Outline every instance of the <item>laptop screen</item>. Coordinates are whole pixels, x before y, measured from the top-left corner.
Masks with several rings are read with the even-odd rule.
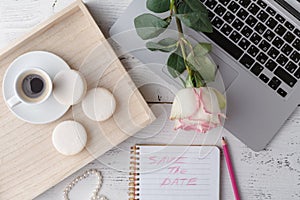
[[[287,10],[293,15],[300,21],[300,0],[274,0]]]

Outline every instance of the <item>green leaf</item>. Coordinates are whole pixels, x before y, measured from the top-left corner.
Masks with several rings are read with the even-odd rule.
[[[195,30],[195,31],[208,32],[212,32],[213,30],[212,25],[208,17],[208,12],[204,5],[198,0],[184,0],[179,4],[178,9],[178,14],[176,14],[176,18],[177,17],[187,26]]]
[[[179,50],[177,50],[169,56],[167,63],[169,73],[175,78],[177,77],[185,71],[186,69],[185,65],[184,60]]]
[[[146,5],[148,9],[156,13],[162,13],[168,11],[170,8],[170,0],[147,0],[147,1]]]
[[[187,88],[196,87],[196,85],[194,83],[194,79],[193,81],[194,77],[189,75],[188,75],[185,82],[185,87]]]
[[[157,51],[168,52],[174,51],[177,47],[177,43],[178,41],[172,38],[166,38],[164,39],[163,39],[156,43],[151,41],[146,43],[146,46],[149,50],[154,51],[159,50]]]
[[[198,43],[193,49],[195,56],[203,56],[210,52],[212,49],[212,45],[209,43]]]
[[[203,84],[203,80],[201,79],[203,79],[199,72],[197,71],[193,71],[192,75],[193,73],[193,80],[194,86],[198,88],[204,86]]]
[[[206,83],[211,82],[215,80],[216,68],[216,66],[214,62],[207,56],[195,56],[191,53],[190,53],[187,58],[187,61],[192,70],[199,72],[199,73],[205,82]]]
[[[200,0],[183,0],[182,2],[186,3],[193,11],[195,11],[208,12],[206,8],[201,2]]]
[[[223,94],[222,94],[217,90],[213,88],[212,88],[214,92],[215,93],[218,100],[219,105],[220,109],[224,109],[226,106],[226,100]]]
[[[154,15],[150,14],[142,14],[134,19],[134,24],[138,35],[144,40],[150,39],[156,37],[166,30],[169,24],[170,23]]]

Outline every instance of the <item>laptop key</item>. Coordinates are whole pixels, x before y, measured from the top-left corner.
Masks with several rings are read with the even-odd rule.
[[[239,0],[239,4],[243,6],[245,8],[247,8],[251,2],[251,0]]]
[[[237,30],[240,30],[243,26],[244,24],[241,20],[237,19],[235,19],[233,23],[232,22],[232,26]]]
[[[295,29],[294,31],[294,35],[295,33],[297,37],[300,37],[300,30],[299,29]]]
[[[217,16],[212,20],[212,25],[217,28],[220,28],[224,23],[224,21]]]
[[[266,26],[264,25],[260,22],[255,26],[254,30],[255,29],[258,33],[262,34],[266,29]]]
[[[296,63],[298,63],[300,59],[300,54],[298,52],[294,51],[291,55],[290,58]]]
[[[278,35],[283,36],[283,34],[288,30],[280,24],[275,28],[275,31]]]
[[[215,15],[212,11],[208,10],[208,17],[210,20],[211,21],[214,17]]]
[[[285,66],[286,70],[290,72],[290,73],[294,73],[297,68],[297,65],[290,61],[286,66],[286,68]]]
[[[228,35],[232,32],[233,28],[227,24],[225,23],[222,27],[221,29],[220,29],[223,34]]]
[[[284,40],[288,42],[289,43],[290,43],[296,38],[295,35],[294,36],[291,32],[287,32],[284,36],[284,38],[283,36]]]
[[[234,40],[232,41],[236,43],[241,39],[242,35],[235,31],[233,31],[229,37],[231,40]]]
[[[239,17],[243,20],[245,20],[249,14],[245,9],[242,8],[238,11],[237,16]]]
[[[244,65],[242,66],[244,66],[248,69],[252,66],[255,61],[255,60],[250,57],[249,55],[245,54],[244,54],[240,60],[240,63]]]
[[[280,54],[278,58],[275,60],[282,66],[283,66],[288,62],[288,58],[282,54]]]
[[[256,4],[252,3],[248,9],[248,11],[254,15],[256,15],[260,9]]]
[[[265,67],[271,71],[272,71],[276,68],[277,64],[271,59],[269,59],[265,65]]]
[[[227,4],[232,0],[219,0],[219,2],[223,4],[225,6],[229,5]]]
[[[290,31],[294,31],[292,30],[296,27],[288,21],[286,21],[284,25],[285,25],[285,27],[289,29]]]
[[[277,67],[275,71],[274,70],[274,74],[278,77],[284,82],[291,87],[292,87],[296,84],[297,80],[287,72],[287,71],[280,67]]]
[[[256,33],[253,33],[251,37],[250,36],[250,41],[251,41],[255,44],[257,45],[262,39],[262,37]]]
[[[274,59],[278,56],[280,52],[276,49],[277,48],[272,47],[271,48],[268,52],[267,54],[273,58]]]
[[[286,55],[289,56],[293,50],[293,48],[287,44],[286,44],[282,47],[281,51]]]
[[[263,51],[265,52],[270,48],[271,44],[269,44],[266,40],[262,40],[260,44],[259,43],[259,48]]]
[[[277,91],[277,92],[280,96],[285,97],[287,94],[288,93],[281,88],[280,87]]]
[[[276,11],[270,7],[267,7],[266,10],[270,15],[274,16],[276,13]]]
[[[231,24],[232,22],[235,18],[235,16],[229,11],[227,11],[223,17],[223,18],[227,23]]]
[[[234,13],[238,12],[237,11],[240,7],[238,4],[233,1],[232,0],[228,7],[228,9]]]
[[[267,6],[268,5],[264,2],[260,0],[258,0],[257,3],[261,8],[266,8]]]
[[[243,38],[242,38],[238,44],[242,49],[246,50],[249,46],[251,44],[247,39]]]
[[[281,82],[278,78],[274,77],[273,77],[268,84],[271,88],[275,90],[280,86]]]
[[[275,34],[273,33],[274,32],[268,29],[264,34],[263,37],[266,38],[270,43],[272,41],[275,36]]]
[[[254,57],[258,54],[259,50],[258,48],[253,45],[251,45],[248,50],[247,52],[252,56]]]
[[[265,22],[269,16],[267,13],[262,10],[257,14],[257,18],[261,20],[263,22]]]
[[[254,75],[258,76],[263,70],[263,66],[258,63],[255,63],[251,69],[250,70]]]
[[[299,52],[300,50],[300,39],[297,38],[293,43],[292,46],[295,47]]]
[[[285,21],[284,17],[283,17],[279,14],[278,13],[275,17],[279,22],[284,23]]]
[[[205,4],[208,8],[212,9],[217,5],[217,1],[215,0],[207,0],[205,3]]]
[[[241,57],[244,52],[243,50],[242,50],[227,38],[217,30],[215,28],[212,33],[205,33],[205,35],[215,42],[218,45],[222,48],[234,58],[237,60]]]
[[[270,80],[266,75],[262,73],[259,77],[264,83],[268,83],[269,79]]]
[[[222,16],[223,16],[226,11],[226,7],[225,9],[221,4],[218,4],[216,8],[214,10],[215,13],[221,17]]]
[[[300,68],[298,68],[296,72],[295,71],[294,75],[298,80],[300,77]]]
[[[253,27],[258,21],[256,18],[255,19],[253,15],[248,15],[250,16],[246,19],[246,23],[251,27]]]
[[[270,17],[267,21],[266,24],[270,29],[274,29],[278,23],[274,18]]]
[[[279,49],[281,48],[284,43],[284,41],[277,36],[273,41],[272,44]]]
[[[262,52],[260,52],[256,58],[261,64],[263,64],[267,61],[268,57],[267,55],[266,55]]]
[[[244,36],[248,38],[252,33],[253,31],[251,28],[246,25],[245,25],[243,29],[242,28],[241,32]]]

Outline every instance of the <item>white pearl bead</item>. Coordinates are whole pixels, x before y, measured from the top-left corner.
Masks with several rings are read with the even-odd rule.
[[[99,196],[98,194],[102,186],[102,177],[101,172],[95,169],[92,169],[85,171],[83,175],[79,176],[75,179],[67,186],[63,192],[64,196],[64,200],[69,200],[68,194],[77,183],[82,180],[86,178],[91,174],[93,174],[97,177],[98,181],[98,182],[97,186],[93,192],[93,196],[90,198],[93,200],[99,199],[102,200],[109,200],[104,196]]]

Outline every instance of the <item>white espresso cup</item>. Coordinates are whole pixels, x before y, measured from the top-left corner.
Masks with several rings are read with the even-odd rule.
[[[7,100],[7,103],[10,108],[12,108],[22,103],[31,105],[43,103],[45,101],[49,98],[52,92],[53,88],[53,84],[51,79],[49,75],[44,71],[38,68],[30,68],[32,69],[25,70],[19,74],[16,78],[14,82],[14,96]]]

